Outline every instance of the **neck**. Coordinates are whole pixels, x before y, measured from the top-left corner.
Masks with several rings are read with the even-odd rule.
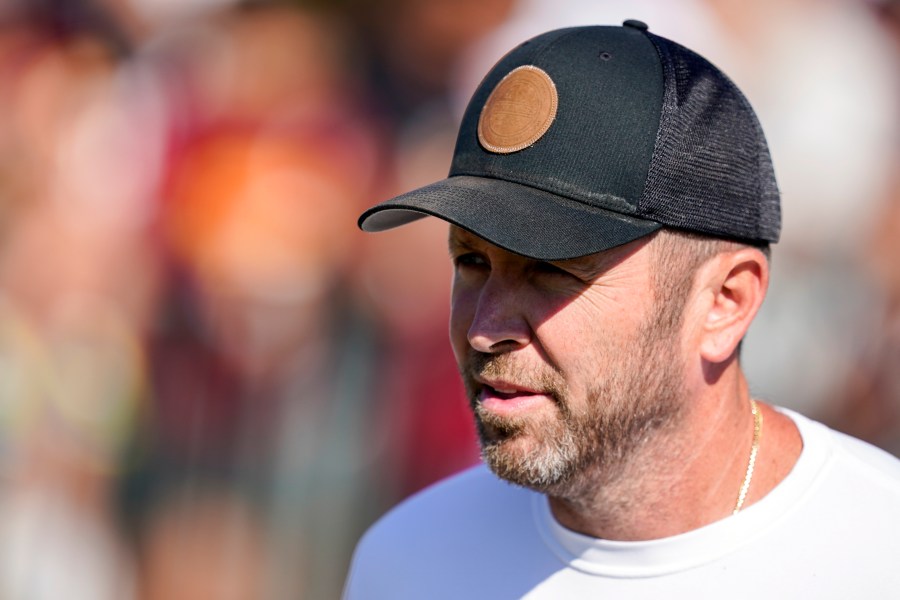
[[[754,422],[746,380],[736,365],[705,393],[694,395],[686,402],[678,423],[645,443],[614,473],[584,472],[579,482],[569,486],[565,493],[549,494],[550,505],[556,519],[566,528],[595,537],[613,540],[645,540],[662,538],[690,531],[731,515],[745,476],[753,439]],[[800,436],[788,418],[759,403],[759,408],[765,415],[766,431],[760,443],[755,472],[743,505],[747,507],[768,493],[789,471],[800,452]]]

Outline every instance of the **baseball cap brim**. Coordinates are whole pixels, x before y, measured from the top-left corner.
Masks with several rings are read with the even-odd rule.
[[[437,217],[462,228],[508,251],[538,260],[564,260],[588,255],[624,244],[654,232],[663,226],[659,223],[622,214],[523,185],[503,180],[472,176],[457,175],[406,193],[372,207],[360,216],[358,224],[363,231],[372,232],[387,230],[416,220],[428,215]]]

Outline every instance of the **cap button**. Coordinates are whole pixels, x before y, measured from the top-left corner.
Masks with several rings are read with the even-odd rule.
[[[649,29],[648,25],[644,22],[639,20],[633,19],[628,19],[623,22],[623,26],[628,27],[634,28],[642,31],[646,31]]]

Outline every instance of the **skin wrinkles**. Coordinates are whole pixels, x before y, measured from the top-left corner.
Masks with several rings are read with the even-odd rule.
[[[746,469],[753,428],[748,384],[739,366],[738,347],[763,298],[769,281],[766,254],[758,248],[666,229],[611,250],[571,261],[541,262],[513,254],[460,229],[451,226],[450,251],[455,267],[449,335],[480,434],[485,463],[501,478],[546,494],[555,519],[572,531],[610,540],[658,539],[697,528],[730,515]],[[766,429],[746,507],[763,497],[789,473],[803,444],[790,418],[759,402],[765,417]]]
[[[591,285],[602,285],[606,282],[598,281],[599,276],[604,275],[613,280],[622,276],[618,273],[611,273],[611,270],[633,254],[641,246],[628,244],[624,246],[612,249],[604,253],[560,261],[541,261],[531,260],[531,271],[548,274],[568,275],[582,282],[582,288]],[[476,236],[456,227],[451,227],[448,244],[451,260],[468,253],[473,253],[483,257],[483,251],[487,243]]]
[[[569,261],[546,263],[511,254],[454,227],[449,241],[456,269],[452,299],[451,340],[475,417],[486,463],[503,479],[574,501],[602,481],[616,478],[633,455],[655,434],[677,422],[684,394],[679,376],[681,366],[672,340],[676,333],[669,325],[672,317],[655,308],[645,251],[641,261],[627,261],[646,245],[646,240],[600,254]],[[547,401],[521,412],[498,414],[484,407],[479,397],[488,388],[483,381],[515,385],[543,395]]]

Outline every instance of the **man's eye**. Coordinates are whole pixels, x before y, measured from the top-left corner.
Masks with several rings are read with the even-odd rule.
[[[558,266],[548,262],[539,262],[535,264],[534,270],[541,274],[556,275],[568,277],[572,277],[572,274]]]
[[[464,268],[468,267],[473,268],[478,268],[487,265],[486,260],[481,255],[473,253],[467,253],[454,257],[453,262],[457,268]]]

